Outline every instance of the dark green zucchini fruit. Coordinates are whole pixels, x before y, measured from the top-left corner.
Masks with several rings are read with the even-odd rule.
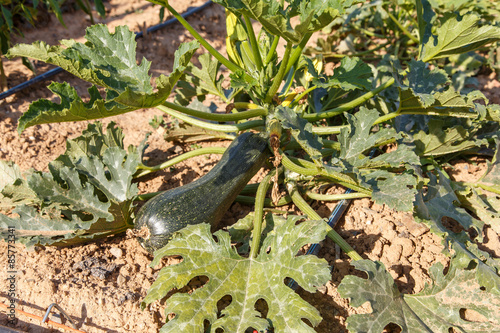
[[[246,132],[240,135],[233,141],[214,168],[205,175],[189,184],[161,193],[147,202],[139,211],[135,220],[135,229],[140,230],[146,227],[148,236],[142,238],[138,237],[140,244],[151,253],[167,244],[175,232],[191,224],[208,223],[213,226],[219,222],[236,197],[262,166],[270,154],[266,138],[259,134]]]

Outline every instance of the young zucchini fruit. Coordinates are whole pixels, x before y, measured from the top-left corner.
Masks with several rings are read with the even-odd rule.
[[[247,132],[240,135],[233,141],[214,168],[205,175],[191,183],[165,192],[151,199],[139,210],[135,222],[135,230],[141,230],[146,227],[148,236],[142,238],[138,237],[140,244],[151,253],[167,244],[172,237],[174,233],[190,224],[208,223],[213,226],[217,224],[230,206],[236,197],[262,166],[270,154],[268,147],[267,139],[260,134]]]

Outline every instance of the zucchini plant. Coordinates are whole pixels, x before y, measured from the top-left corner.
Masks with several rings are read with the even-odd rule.
[[[319,312],[284,283],[291,278],[309,293],[328,281],[331,275],[326,261],[312,255],[296,256],[301,246],[330,237],[353,261],[354,267],[367,273],[368,280],[348,275],[338,289],[357,306],[370,301],[372,313],[348,317],[348,329],[354,332],[379,332],[391,322],[410,332],[489,331],[499,330],[500,261],[480,249],[485,223],[500,233],[498,154],[500,107],[463,82],[456,64],[469,58],[480,61],[492,43],[500,40],[498,23],[481,22],[481,11],[443,13],[428,0],[363,3],[357,0],[312,0],[300,1],[214,0],[226,9],[226,56],[214,48],[165,0],[152,0],[170,11],[192,35],[195,41],[181,44],[175,55],[172,74],[150,81],[148,61],[136,62],[134,34],[125,27],[118,27],[113,34],[103,25],[88,27],[85,44],[66,39],[61,46],[49,46],[42,42],[17,45],[9,50],[8,57],[23,56],[54,64],[93,84],[85,102],[69,84],[54,82],[48,88],[60,97],[60,104],[45,100],[35,101],[19,120],[18,131],[42,123],[98,119],[144,108],[156,108],[184,123],[170,134],[180,138],[230,138],[235,140],[214,170],[193,183],[155,196],[137,213],[137,229],[147,229],[142,242],[155,251],[152,265],[157,265],[164,256],[179,255],[183,262],[163,268],[141,305],[145,307],[199,276],[208,276],[208,283],[191,294],[175,293],[165,301],[166,312],[176,315],[162,327],[162,332],[244,332],[248,329],[282,332],[312,332],[321,319]],[[141,199],[132,180],[201,153],[224,153],[224,149],[202,148],[156,166],[145,165],[141,158],[144,144],[124,150],[121,132],[112,125],[105,134],[98,122],[76,139],[68,141],[67,152],[49,165],[49,173],[32,172],[24,178],[17,167],[6,161],[0,164],[5,176],[0,180],[2,207],[15,213],[0,216],[0,229],[14,224],[27,244],[70,244],[119,232],[133,226],[134,201]],[[430,270],[434,282],[417,295],[402,295],[381,263],[364,259],[312,209],[306,197],[315,200],[333,199],[316,191],[323,186],[342,186],[355,192],[344,197],[369,197],[375,202],[400,211],[413,211],[415,218],[441,237],[452,264],[445,275],[439,265]],[[355,54],[336,54],[340,60],[330,73],[325,72],[325,46],[334,40],[319,42],[319,48],[306,48],[314,33],[324,29],[342,31],[344,23],[365,18],[369,25],[352,25],[362,39],[351,38],[351,48],[372,36],[385,41]],[[268,175],[257,185],[247,185],[245,192],[253,191],[254,212],[225,231],[210,232],[211,226],[270,155]],[[492,161],[478,183],[452,182],[442,166],[463,155],[485,155]],[[264,214],[264,205],[277,206],[293,202],[303,215],[282,217],[277,212]],[[217,96],[227,107],[227,112],[212,112],[201,104],[208,95]],[[464,307],[483,314],[489,320],[473,325],[459,317]],[[369,20],[369,11],[383,5],[387,14],[381,28]],[[443,223],[444,218],[453,219],[463,229],[451,231]],[[190,62],[200,45],[207,51],[198,57],[200,68]],[[268,304],[265,316],[254,307],[261,300]],[[231,303],[219,310],[218,301],[230,295]],[[202,197],[221,190],[225,194],[216,200]],[[375,61],[365,63],[365,54],[372,54]],[[165,101],[175,91],[175,102]],[[226,78],[231,82],[227,89],[222,84]],[[280,41],[286,45],[279,54]],[[262,29],[257,34],[254,22]]]

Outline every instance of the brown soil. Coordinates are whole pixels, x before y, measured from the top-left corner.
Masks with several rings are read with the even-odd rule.
[[[38,247],[28,252],[23,245],[16,245],[16,291],[18,295],[17,309],[42,317],[49,304],[56,303],[70,315],[80,330],[87,332],[157,332],[166,319],[163,309],[158,303],[141,312],[139,305],[158,273],[160,267],[154,268],[149,267],[152,256],[142,249],[134,238],[124,235],[82,246],[64,248]],[[335,229],[365,258],[383,261],[403,293],[418,293],[429,281],[428,268],[436,262],[447,264],[440,238],[430,233],[426,227],[414,221],[412,214],[396,212],[366,199],[354,201]],[[41,82],[0,102],[0,159],[14,161],[24,170],[31,168],[46,171],[49,162],[65,151],[65,139],[78,136],[87,126],[87,122],[41,125],[29,128],[19,136],[16,130],[17,120],[33,100],[41,98],[56,99],[46,88],[49,82]],[[345,320],[348,315],[369,312],[367,307],[353,308],[337,293],[337,287],[345,275],[355,273],[347,256],[339,251],[333,242],[325,240],[319,255],[333,266],[332,279],[316,293],[298,292],[319,310],[324,319],[317,328],[317,332],[346,332]],[[120,116],[104,119],[104,124],[114,120],[124,130],[126,145],[139,143],[147,132],[152,131],[146,156],[154,165],[170,156],[189,149],[188,145],[182,145],[172,151],[173,144],[164,141],[162,130],[154,130],[147,122],[155,115],[163,115],[159,110],[143,110]],[[145,57],[152,62],[151,73],[156,76],[170,73],[174,53],[180,43],[189,40],[189,36],[179,24],[175,24],[138,41],[138,58]],[[136,31],[159,22],[159,7],[142,0],[111,0],[105,4],[109,16],[101,21],[111,27],[125,24]],[[190,182],[208,171],[216,163],[218,156],[202,157],[183,162],[174,170],[160,171],[139,184],[140,191],[144,193],[173,188]],[[78,11],[64,16],[69,28],[65,29],[54,19],[43,27],[26,31],[24,39],[17,38],[18,43],[44,40],[52,45],[62,38],[81,39],[89,21],[83,13]],[[224,12],[221,6],[213,5],[187,20],[216,48],[224,53]],[[9,86],[14,86],[34,76],[17,59],[5,62]],[[453,176],[468,181],[476,180],[486,163],[481,160],[456,164]],[[55,332],[64,331],[19,313],[16,329],[27,332]],[[0,241],[0,301],[7,303],[7,244]],[[223,225],[229,225],[245,215],[252,208],[234,204],[223,220]],[[68,74],[60,74],[51,80],[70,82],[84,96],[89,85]],[[493,77],[483,77],[481,82],[488,96],[498,96],[500,83]],[[489,228],[487,236],[491,243],[486,245],[495,255],[500,256],[500,245],[497,234]],[[314,206],[321,216],[328,217],[337,203],[317,202]],[[200,6],[204,1],[172,1],[171,3],[180,13],[190,6]],[[7,325],[6,314],[0,311],[0,325]],[[45,72],[49,67],[36,62],[39,72]],[[226,141],[202,145],[228,145]],[[333,189],[340,193],[343,189]]]

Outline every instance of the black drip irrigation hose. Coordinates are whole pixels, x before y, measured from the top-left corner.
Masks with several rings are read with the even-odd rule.
[[[0,100],[4,99],[9,96],[18,92],[36,83],[41,82],[64,71],[61,67],[56,67],[27,81],[16,86],[4,92],[0,93]],[[192,7],[188,8],[185,12],[180,15],[185,18],[198,12],[203,10],[212,4],[212,0],[209,0],[202,5],[197,7]],[[151,33],[170,25],[178,21],[175,17],[170,19],[149,28],[146,31],[147,34]],[[145,32],[141,31],[136,33],[136,39],[144,37],[144,33]]]
[[[334,228],[337,223],[344,214],[351,203],[352,199],[342,199],[335,207],[334,211],[331,214],[328,221],[328,225],[333,228]],[[306,254],[317,255],[321,247],[319,244],[312,244],[308,250]],[[298,283],[293,279],[289,281],[288,286],[294,290],[298,289]],[[345,194],[349,194],[353,191],[350,188],[345,191]]]
[[[337,223],[344,214],[351,203],[352,199],[342,199],[335,207],[335,208],[331,214],[327,223],[333,229]],[[306,255],[318,255],[321,245],[317,244],[312,244],[306,253]],[[294,290],[298,289],[298,285],[295,280],[291,279],[287,285]],[[376,149],[372,149],[368,158],[372,158],[376,151]],[[349,187],[344,193],[347,194],[354,192]],[[334,269],[332,265],[331,270]]]

